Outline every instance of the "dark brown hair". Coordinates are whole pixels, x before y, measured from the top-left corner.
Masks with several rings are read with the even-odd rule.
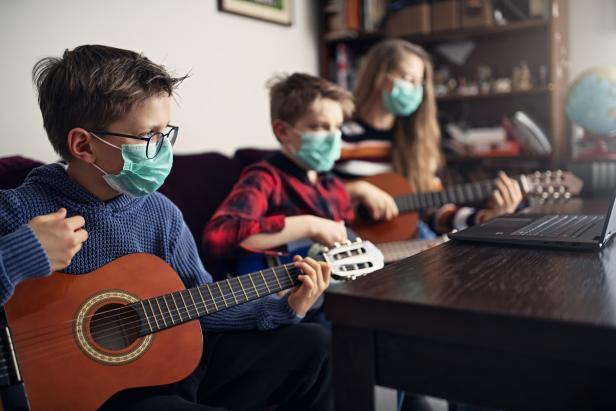
[[[313,102],[318,98],[326,98],[339,102],[342,107],[345,118],[350,117],[354,108],[353,98],[350,92],[322,78],[302,73],[295,73],[288,76],[277,76],[269,80],[267,84],[270,91],[270,108],[271,120],[281,120],[291,124],[295,123],[308,109]]]
[[[141,54],[132,51],[100,45],[84,45],[71,50],[66,49],[61,58],[51,57],[43,58],[35,64],[32,72],[33,80],[38,92],[38,100],[42,115],[44,126],[54,150],[65,159],[70,158],[67,141],[68,132],[75,127],[102,129],[126,115],[134,105],[161,93],[171,96],[177,85],[187,77],[173,78],[163,66],[154,63]]]

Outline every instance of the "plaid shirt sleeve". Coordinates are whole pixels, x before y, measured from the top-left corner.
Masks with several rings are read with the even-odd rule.
[[[268,167],[262,164],[252,166],[245,170],[231,192],[215,213],[204,230],[202,246],[207,255],[216,256],[216,258],[224,257],[233,253],[244,239],[258,233],[271,233],[280,232],[284,227],[285,215],[265,215],[270,205],[270,200],[275,202],[280,199],[281,184],[280,177]]]

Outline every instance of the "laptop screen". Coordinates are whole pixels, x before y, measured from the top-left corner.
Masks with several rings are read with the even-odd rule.
[[[616,193],[615,191],[610,208],[606,216],[606,220],[607,224],[605,224],[602,236],[602,240],[605,241],[611,237],[616,231]]]

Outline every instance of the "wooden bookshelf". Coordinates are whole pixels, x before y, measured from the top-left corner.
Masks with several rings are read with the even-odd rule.
[[[407,40],[417,44],[424,44],[466,40],[495,35],[535,30],[547,29],[550,21],[542,19],[527,20],[529,21],[513,22],[507,24],[481,28],[440,32],[429,35],[415,35],[403,36]],[[345,31],[324,36],[327,43],[378,41],[386,38],[385,34],[381,32],[365,32]]]
[[[469,95],[455,94],[446,95],[437,97],[437,102],[442,103],[471,101],[477,99],[496,99],[503,98],[522,97],[540,95],[549,94],[551,91],[549,87],[538,87],[527,90],[517,90],[506,92],[497,92],[473,94]]]
[[[486,64],[491,67],[495,77],[510,77],[514,66],[525,60],[535,76],[540,66],[546,67],[547,80],[540,84],[537,80],[531,90],[514,90],[502,93],[488,93],[471,95],[449,94],[437,98],[440,115],[475,126],[481,127],[499,124],[503,116],[511,116],[516,110],[525,110],[545,131],[553,147],[551,156],[523,155],[515,157],[472,157],[448,155],[446,160],[454,167],[480,167],[489,166],[498,167],[502,162],[503,168],[524,171],[524,167],[562,167],[569,157],[568,125],[564,111],[564,102],[568,77],[568,26],[568,0],[551,0],[550,7],[551,13],[548,19],[537,18],[480,28],[438,32],[427,35],[410,35],[401,37],[411,42],[422,45],[431,55],[436,68],[445,65],[449,66],[454,78],[475,79],[478,64]],[[320,0],[319,11],[321,28],[319,34],[320,75],[336,81],[334,67],[337,46],[344,44],[355,62],[368,51],[370,47],[387,37],[383,31],[364,32],[360,31],[341,31],[334,35],[325,32],[327,19],[322,9],[329,0]],[[443,58],[436,49],[440,43],[472,40],[475,44],[475,49],[464,66],[455,66]]]

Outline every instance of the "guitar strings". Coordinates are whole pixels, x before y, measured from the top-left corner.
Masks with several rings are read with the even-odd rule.
[[[236,300],[239,294],[230,289],[233,295],[226,295],[228,296],[221,295],[220,297],[216,297],[208,303],[207,301],[199,302],[195,301],[196,303],[195,308],[201,308],[206,311],[210,311],[204,309],[209,305],[214,305],[214,307],[221,306],[226,306],[231,299]],[[274,293],[278,291],[270,292],[271,288],[266,285],[256,289],[252,288],[256,291],[249,290],[247,293],[247,296],[249,293],[249,299],[259,298],[261,296],[265,296]],[[17,342],[22,343],[25,341],[35,339],[39,339],[44,336],[51,334],[49,333],[36,335],[32,336],[28,336],[28,338],[22,338],[26,333],[22,333],[15,336],[13,340],[17,343]],[[163,318],[166,320],[172,317],[175,319],[176,317],[172,315],[172,310],[170,309],[168,310],[169,315],[167,316],[161,311],[157,315],[153,310],[154,318],[162,324],[164,323]],[[127,316],[126,312],[118,314],[111,316],[105,317],[105,319],[119,321],[132,317],[132,313],[135,311],[131,311]],[[293,286],[293,283],[286,283],[290,280],[287,277],[286,281],[284,278],[286,288],[289,288]],[[67,321],[62,325],[66,326],[70,323],[74,323],[76,320]],[[128,325],[136,323],[144,323],[140,320],[139,320],[128,323]],[[144,316],[153,317],[145,312],[144,312]],[[58,331],[65,331],[67,327],[62,328],[64,329],[58,329]],[[129,306],[124,306],[119,309],[125,309]],[[242,300],[243,292],[238,301]],[[147,321],[145,317],[144,317],[143,321]],[[175,311],[179,313],[179,309]],[[114,311],[118,311],[115,308]],[[178,317],[182,315],[178,315]],[[71,328],[72,331],[72,325]]]
[[[62,336],[62,339],[57,340],[52,344],[47,344],[44,346],[37,345],[27,348],[25,347],[19,348],[20,357],[31,361],[38,358],[49,358],[52,353],[54,360],[64,357],[68,354],[76,353],[81,351],[69,349],[74,345],[74,339],[72,334],[72,330],[67,330],[68,332]],[[113,332],[107,335],[108,339],[110,336],[119,337],[117,332]],[[121,335],[125,330],[117,329],[113,331],[119,331]],[[138,330],[142,327],[136,326],[132,328]],[[289,284],[290,288],[294,284]],[[115,341],[124,341],[116,339]],[[191,320],[196,320],[197,318]]]
[[[276,271],[280,269],[284,275],[285,273],[291,269],[295,269],[297,268],[294,263],[291,263],[279,266],[268,269],[261,270],[258,272],[253,273],[242,276],[243,277],[253,274],[259,273],[263,275],[265,282],[266,289],[273,282],[277,287],[278,283],[275,278],[272,278],[272,275],[275,275],[279,282],[281,279],[277,277],[282,273]],[[77,320],[71,319],[45,326],[31,331],[34,333],[38,331],[59,326],[70,323],[73,323]],[[124,304],[123,306],[113,309],[107,311],[102,314],[105,314],[125,310],[126,306]],[[199,287],[210,286],[217,283],[224,283],[225,279],[217,282],[212,282],[200,285]],[[84,319],[93,317],[98,314],[94,313],[84,317]],[[215,297],[216,302],[221,302],[217,300],[219,299],[224,300],[224,296],[219,297]],[[229,288],[235,296],[236,294],[229,285]],[[103,318],[108,319],[113,318],[110,316],[106,316]],[[160,295],[162,296],[152,297],[153,298],[159,298],[165,295]],[[40,335],[46,335],[44,334],[37,334],[36,337]],[[254,287],[249,287],[249,289],[254,289]],[[286,274],[283,278],[287,278]],[[148,300],[146,299],[140,300],[142,301]],[[239,278],[238,276],[233,278]],[[117,315],[123,315],[121,313]],[[26,334],[24,333],[22,336]]]
[[[65,330],[64,334],[58,337],[62,338],[52,343],[48,343],[43,346],[37,344],[38,342],[28,345],[20,345],[16,342],[20,341],[16,335],[15,340],[20,357],[32,359],[33,355],[39,353],[47,357],[54,349],[71,348],[65,346],[66,341],[62,341],[65,339],[73,343],[74,339],[72,328]],[[127,332],[134,331],[138,331],[142,329],[143,321],[138,320],[125,324],[123,326],[138,324],[136,327],[129,328],[123,327],[116,327],[111,333],[98,337],[101,338],[120,337],[113,342],[122,342],[121,335]],[[249,300],[259,298],[259,296],[265,296],[269,291],[265,286],[261,288],[249,293]],[[168,319],[173,316],[170,311],[170,316],[167,317],[163,314],[154,314],[154,318],[158,319],[160,324],[164,323],[163,318]],[[284,285],[285,289],[292,287],[297,284],[288,282],[288,278]],[[205,304],[197,303],[192,311],[197,312],[197,308],[205,307]],[[176,324],[173,324],[165,328],[171,328]],[[223,302],[222,297],[216,300]],[[40,350],[33,350],[38,347]],[[199,319],[195,318],[188,321]],[[271,295],[276,292],[270,292]],[[262,291],[258,293],[255,291]]]

